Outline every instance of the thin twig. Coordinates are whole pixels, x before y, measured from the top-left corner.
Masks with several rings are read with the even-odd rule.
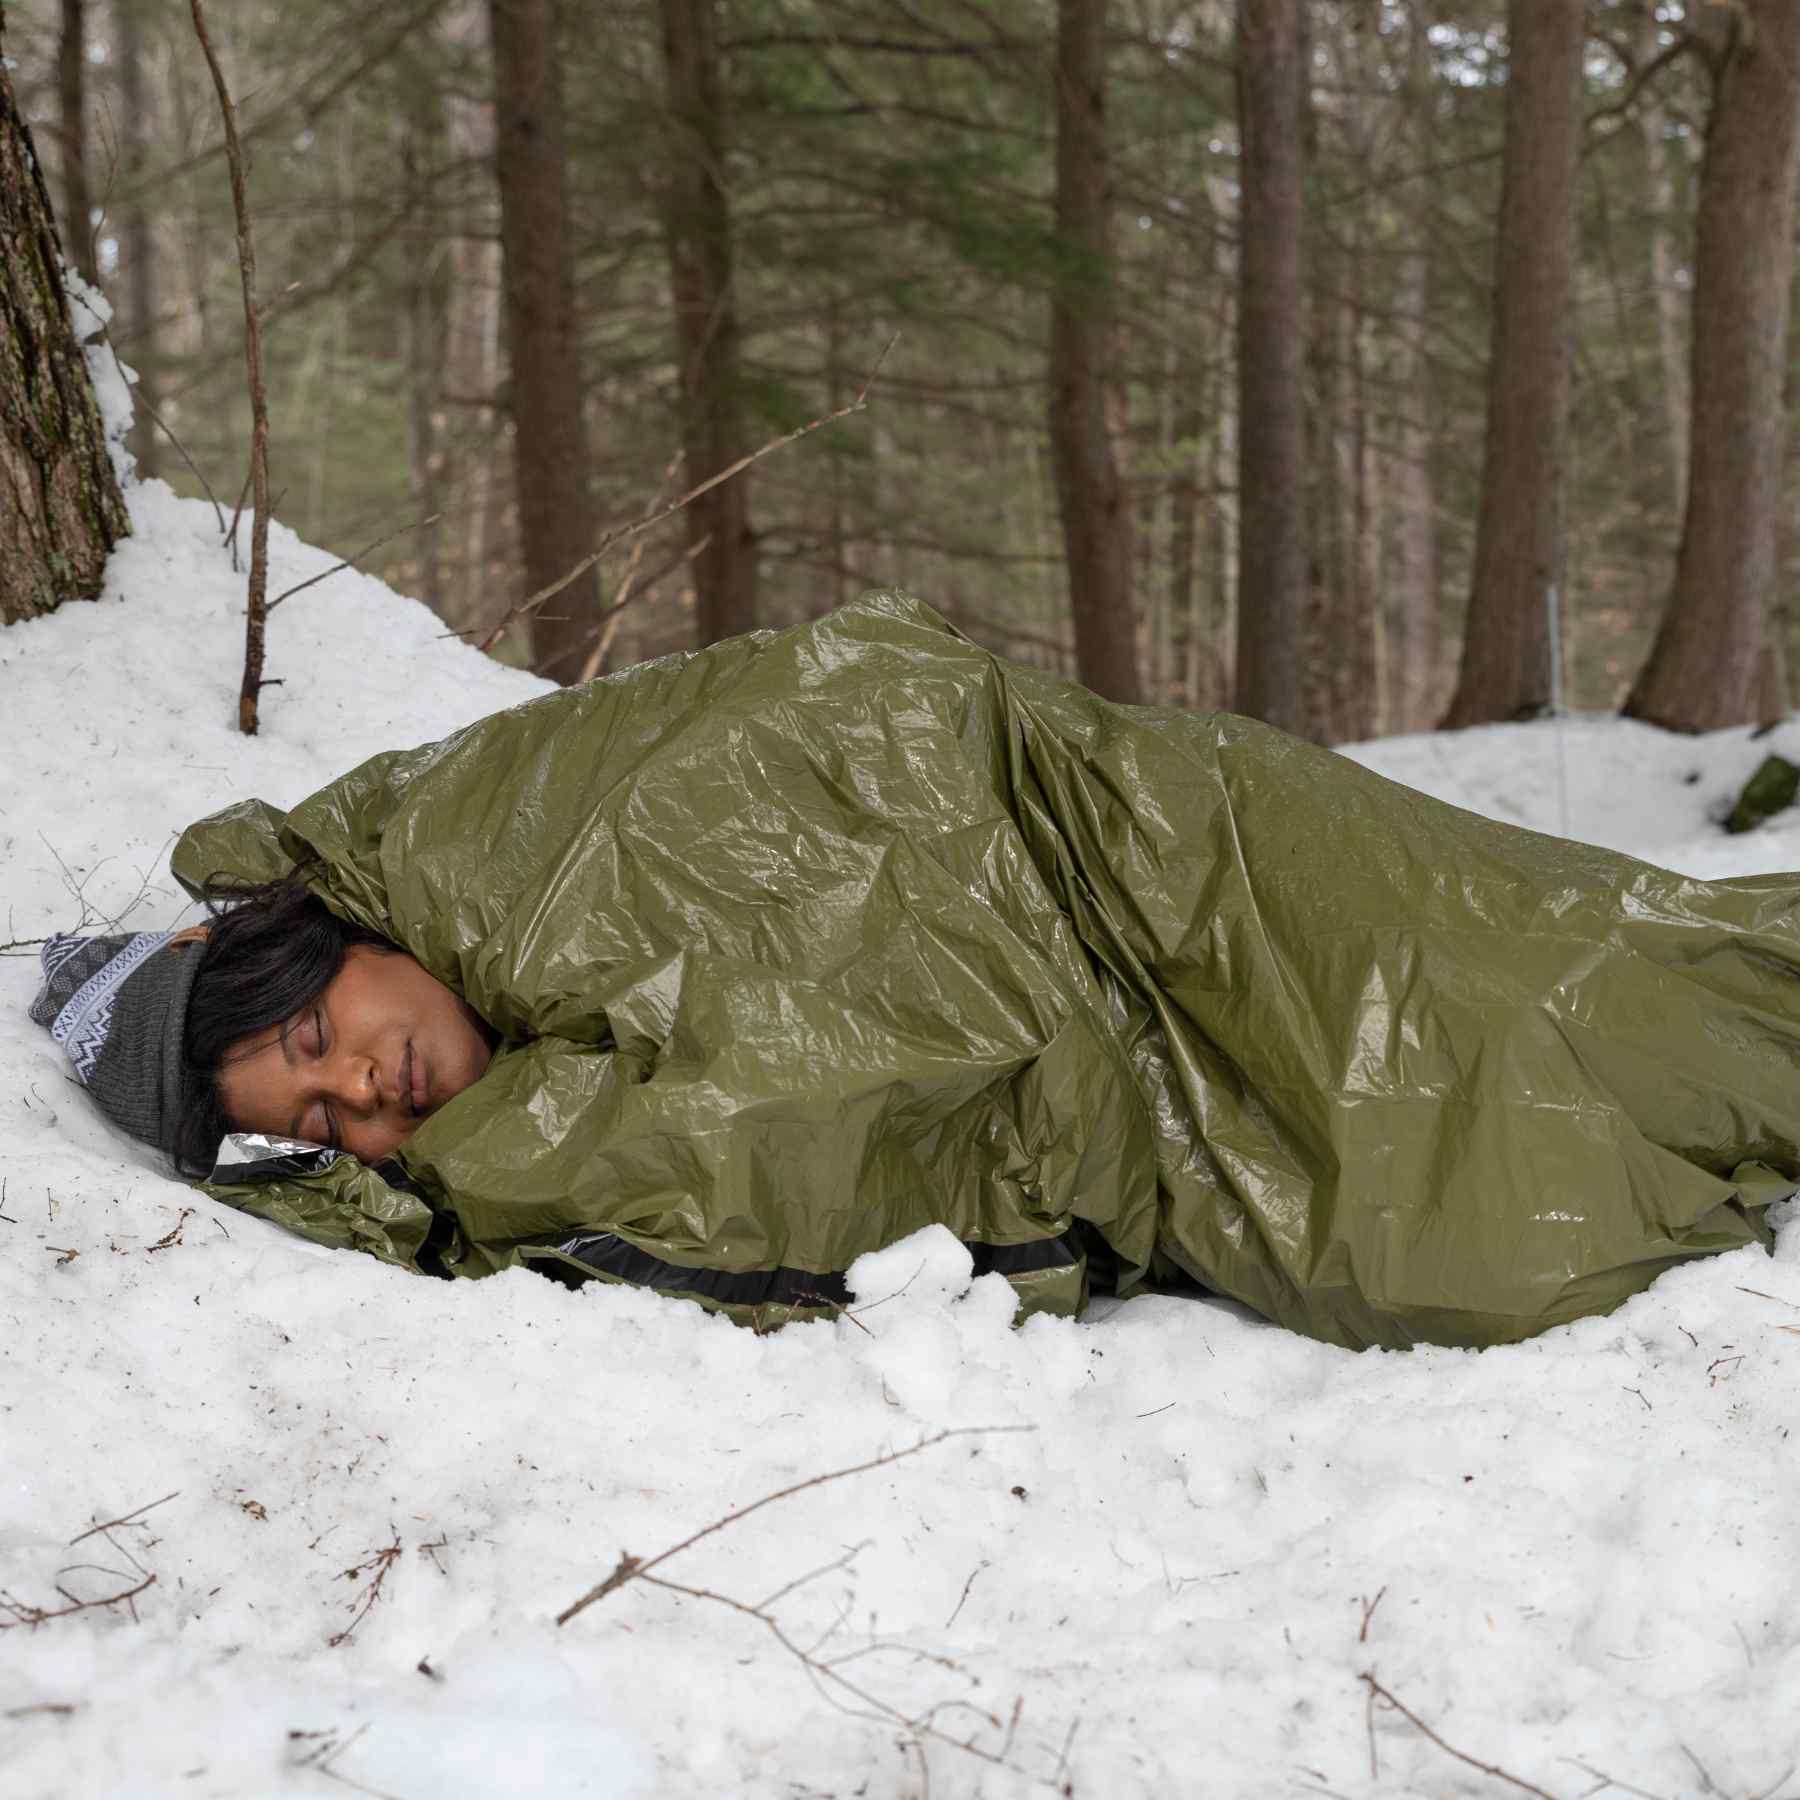
[[[239,698],[239,730],[245,735],[255,735],[258,728],[258,697],[262,687],[269,514],[267,474],[268,415],[262,363],[262,314],[257,299],[253,226],[247,192],[244,163],[232,99],[206,27],[202,0],[190,0],[191,16],[217,92],[222,114],[236,228],[245,319],[245,353],[252,414],[251,465],[254,511],[246,619],[245,662]]]
[[[1764,1291],[1740,1285],[1737,1290],[1756,1297],[1767,1299],[1786,1306],[1800,1310],[1800,1303],[1784,1297],[1771,1294]]]
[[[963,1608],[976,1577],[989,1565],[984,1561],[978,1563],[971,1571],[965,1583],[956,1606],[945,1623],[946,1630],[952,1625]]]
[[[153,1573],[131,1588],[103,1598],[83,1601],[63,1593],[69,1603],[61,1608],[47,1609],[18,1601],[7,1594],[0,1592],[0,1611],[12,1613],[12,1618],[0,1618],[0,1631],[9,1630],[22,1625],[33,1629],[49,1621],[93,1609],[107,1609],[122,1604],[129,1605],[137,1596],[156,1584],[158,1577]]]
[[[640,535],[635,541],[623,576],[589,653],[582,664],[577,677],[578,685],[592,680],[602,671],[621,622],[620,615],[633,598],[648,540],[647,536]],[[678,448],[667,462],[655,494],[646,507],[646,513],[654,510],[673,483],[683,452]],[[689,557],[698,555],[697,549],[690,547]]]
[[[343,1571],[341,1579],[352,1580],[367,1578],[368,1584],[358,1602],[350,1602],[354,1615],[350,1624],[327,1639],[328,1647],[336,1648],[348,1642],[380,1597],[388,1574],[403,1552],[398,1533],[390,1544],[369,1554],[363,1561]]]
[[[930,1711],[913,1717],[842,1673],[831,1664],[822,1662],[791,1638],[773,1615],[723,1594],[647,1574],[642,1577],[649,1585],[692,1599],[713,1602],[757,1621],[799,1662],[824,1693],[834,1686],[849,1696],[875,1718],[897,1724],[913,1734],[959,1749],[995,1766],[1007,1766],[1004,1750],[997,1752],[975,1743],[972,1737],[959,1737],[934,1725]],[[977,1715],[998,1727],[998,1721],[977,1708]]]
[[[222,508],[210,484],[177,435],[143,393],[140,386],[132,389],[133,411],[141,409],[171,442],[204,491],[214,509],[216,521],[223,536],[226,528]],[[101,334],[123,377],[124,365],[110,334],[109,328]]]
[[[70,1548],[82,1542],[87,1538],[139,1520],[143,1514],[178,1496],[181,1490],[175,1490],[137,1508],[118,1518],[95,1524],[69,1541]]]
[[[222,544],[230,550],[233,572],[238,572],[237,549],[237,533],[245,503],[249,495],[253,476],[253,470],[248,466],[234,508],[229,526],[222,538]]]
[[[1408,1708],[1377,1680],[1373,1671],[1365,1671],[1358,1677],[1367,1687],[1373,1698],[1378,1698],[1401,1715],[1436,1746],[1452,1758],[1493,1778],[1504,1782],[1541,1800],[1557,1800],[1549,1792],[1512,1774],[1499,1766],[1483,1762],[1449,1744],[1422,1719]]]
[[[318,574],[286,589],[267,602],[266,612],[271,612],[286,599],[310,587],[347,568],[357,567],[363,558],[392,540],[415,530],[421,530],[440,521],[444,514],[438,512],[387,532],[344,559]]]
[[[1665,1796],[1638,1787],[1609,1775],[1605,1771],[1579,1759],[1566,1756],[1560,1759],[1569,1763],[1596,1779],[1598,1787],[1588,1790],[1589,1794],[1598,1793],[1607,1788],[1616,1788],[1622,1793],[1634,1796],[1636,1800],[1666,1800]]]
[[[1358,1636],[1358,1643],[1367,1643],[1372,1618],[1387,1590],[1385,1583],[1371,1599],[1364,1599],[1361,1624]]]
[[[624,1553],[610,1575],[557,1615],[555,1623],[561,1628],[593,1603],[652,1570],[696,1544],[769,1505],[809,1489],[894,1464],[955,1438],[1033,1429],[1028,1426],[954,1428],[943,1430],[907,1448],[885,1452],[858,1464],[815,1475],[764,1496],[695,1531],[686,1538],[647,1560]]]
[[[626,526],[614,528],[603,535],[596,548],[557,579],[533,593],[501,615],[477,646],[488,651],[517,619],[527,617],[601,561],[615,544],[644,532],[771,453],[841,418],[865,410],[869,393],[881,367],[898,336],[886,345],[854,400],[769,441],[688,490],[677,499]]]

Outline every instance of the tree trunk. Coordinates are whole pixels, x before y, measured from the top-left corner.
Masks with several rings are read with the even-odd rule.
[[[1680,515],[1685,505],[1688,462],[1690,409],[1687,391],[1688,370],[1683,348],[1683,291],[1677,280],[1676,258],[1667,223],[1675,207],[1665,140],[1668,116],[1652,83],[1640,96],[1637,115],[1648,181],[1648,252],[1655,303],[1662,394],[1668,430],[1670,470],[1675,515]],[[1646,8],[1633,43],[1640,67],[1657,55],[1657,22],[1652,9]]]
[[[1440,605],[1436,480],[1433,452],[1435,397],[1434,369],[1425,336],[1432,305],[1432,259],[1428,249],[1407,255],[1401,281],[1402,324],[1394,366],[1396,409],[1389,485],[1393,500],[1392,586],[1395,591],[1399,673],[1395,682],[1396,726],[1401,731],[1428,730],[1443,713],[1439,667],[1444,662]]]
[[[156,316],[153,236],[149,211],[141,195],[133,194],[119,206],[119,238],[127,300],[125,331],[112,334],[127,341],[127,358],[138,378],[135,393],[140,414],[132,438],[138,475],[147,479],[160,473],[160,431],[149,414],[160,409],[159,378],[160,333]],[[122,185],[129,191],[140,189],[147,171],[149,138],[143,65],[145,54],[141,10],[146,0],[114,0],[113,15],[118,47],[121,118],[119,122]]]
[[[1711,730],[1756,717],[1759,655],[1764,651],[1777,580],[1778,523],[1783,505],[1785,386],[1797,168],[1800,164],[1800,7],[1787,0],[1749,0],[1731,22],[1718,69],[1699,196],[1693,304],[1691,457],[1684,525],[1672,598],[1651,655],[1625,707],[1626,714],[1684,731]]]
[[[1239,529],[1236,708],[1290,731],[1306,730],[1302,679],[1305,661],[1302,637],[1308,576],[1306,476],[1304,226],[1302,0],[1236,0],[1237,91],[1242,160],[1239,262],[1238,517]]]
[[[1394,597],[1394,721],[1384,729],[1410,732],[1432,729],[1449,701],[1444,689],[1447,658],[1441,606],[1436,474],[1437,388],[1430,324],[1435,315],[1436,255],[1431,239],[1436,197],[1429,182],[1410,183],[1407,225],[1413,240],[1398,269],[1400,322],[1394,339],[1392,449],[1387,482],[1392,501],[1391,577],[1387,583]],[[1415,18],[1409,42],[1405,142],[1418,167],[1429,167],[1437,158],[1436,85],[1424,24]]]
[[[1104,112],[1105,0],[1059,0],[1055,73],[1057,275],[1051,298],[1049,433],[1070,595],[1079,679],[1110,699],[1136,704],[1141,696],[1131,590],[1130,520],[1112,450],[1106,407],[1115,332],[1110,236],[1110,174]]]
[[[509,397],[514,430],[513,455],[521,551],[528,592],[557,580],[592,551],[595,542],[575,306],[564,143],[558,20],[556,0],[488,0],[495,70],[496,173],[500,202],[504,305],[510,365]],[[553,597],[532,621],[533,666],[553,679],[574,680],[598,613],[598,578],[590,571]]]
[[[46,613],[66,599],[92,599],[98,595],[108,552],[129,527],[83,352],[70,325],[59,244],[47,191],[24,120],[17,109],[6,59],[0,54],[0,238],[8,248],[0,263],[0,625]],[[4,13],[0,10],[0,49],[4,49]]]
[[[661,0],[668,105],[676,135],[664,218],[679,370],[686,481],[692,488],[728,467],[749,451],[743,425],[729,201],[726,184],[726,139],[716,0]],[[696,642],[702,645],[752,629],[756,623],[756,544],[749,518],[747,471],[722,483],[684,509],[696,597]]]
[[[401,130],[402,161],[411,216],[405,238],[405,303],[402,322],[408,394],[407,432],[414,505],[421,522],[416,532],[417,597],[440,616],[446,616],[439,523],[430,522],[440,513],[437,411],[439,386],[449,345],[444,312],[440,303],[438,272],[441,248],[432,235],[420,167],[444,141],[437,97],[421,89]]]
[[[64,206],[63,235],[69,260],[90,286],[99,284],[94,260],[90,194],[86,166],[85,99],[85,0],[61,0],[61,26],[58,54],[59,128]]]
[[[1509,55],[1502,196],[1497,240],[1493,331],[1489,365],[1485,459],[1471,592],[1458,688],[1444,724],[1458,726],[1531,715],[1551,702],[1547,597],[1562,571],[1576,263],[1584,8],[1580,0],[1508,0]]]
[[[1200,705],[1198,671],[1202,657],[1211,654],[1213,646],[1200,641],[1204,636],[1199,577],[1203,484],[1208,480],[1208,442],[1220,429],[1216,416],[1210,426],[1205,414],[1206,378],[1193,344],[1197,323],[1193,317],[1171,321],[1175,334],[1171,379],[1174,392],[1173,443],[1174,472],[1170,494],[1168,591],[1165,606],[1181,670],[1174,693],[1161,697],[1169,704]],[[1216,513],[1221,500],[1215,491],[1206,498],[1206,514]]]

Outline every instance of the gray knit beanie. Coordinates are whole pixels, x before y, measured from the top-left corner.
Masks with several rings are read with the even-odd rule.
[[[42,952],[44,986],[29,1011],[67,1053],[77,1075],[109,1118],[132,1136],[173,1154],[186,1091],[182,1042],[189,998],[202,955],[200,943],[168,951],[174,932],[89,937],[63,935],[52,938]]]

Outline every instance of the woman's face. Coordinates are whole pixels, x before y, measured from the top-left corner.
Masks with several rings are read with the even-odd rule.
[[[390,1155],[430,1113],[481,1077],[492,1055],[490,1036],[473,1009],[408,955],[356,945],[318,1001],[282,1025],[234,1045],[218,1072],[219,1095],[234,1128],[339,1147],[371,1165]]]

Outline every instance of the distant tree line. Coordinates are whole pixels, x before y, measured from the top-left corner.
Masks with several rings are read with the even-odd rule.
[[[210,19],[249,151],[266,322],[274,507],[304,534],[342,552],[407,521],[373,566],[478,640],[601,539],[874,384],[869,406],[763,457],[508,624],[494,648],[565,682],[723,634],[815,616],[869,584],[907,585],[979,640],[1128,700],[1245,710],[1327,742],[1587,705],[1699,730],[1786,711],[1794,576],[1791,296],[1800,133],[1800,4],[1779,0],[613,0],[240,1]],[[111,295],[114,346],[139,377],[139,467],[231,506],[246,478],[241,306],[218,117],[184,0],[12,0],[2,26],[19,113],[35,137],[70,263]]]

